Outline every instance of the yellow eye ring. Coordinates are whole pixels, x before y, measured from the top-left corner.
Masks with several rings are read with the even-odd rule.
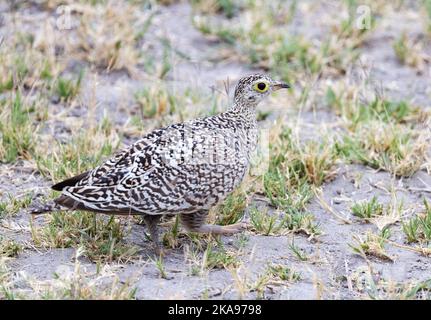
[[[255,83],[253,87],[255,91],[262,93],[267,92],[269,88],[269,84],[265,82],[258,82],[256,83]]]

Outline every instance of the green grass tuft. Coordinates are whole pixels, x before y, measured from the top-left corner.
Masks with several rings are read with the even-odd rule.
[[[67,79],[60,77],[57,79],[55,89],[55,93],[59,96],[60,100],[68,102],[70,101],[78,95],[81,87],[81,84],[84,74],[83,70],[81,70],[78,76],[75,80]]]
[[[1,106],[0,119],[0,135],[1,139],[0,146],[0,161],[6,163],[15,162],[18,158],[26,159],[30,159],[34,149],[35,131],[36,131],[29,114],[34,110],[31,106],[29,107],[25,106],[20,92],[18,90],[12,100],[8,100]]]
[[[73,213],[65,212],[55,212],[49,216],[49,222],[41,228],[34,228],[32,233],[35,244],[39,246],[53,248],[65,248],[80,245],[84,247],[86,256],[93,261],[111,262],[112,261],[126,262],[133,258],[138,252],[138,248],[132,245],[122,242],[127,233],[119,218],[112,216],[105,220],[105,216],[87,212],[77,211]]]
[[[383,205],[379,203],[376,197],[372,197],[370,201],[357,202],[351,208],[353,215],[363,219],[370,219],[377,216],[381,216],[383,214],[384,210],[384,209]]]
[[[410,243],[418,242],[428,246],[431,242],[431,206],[425,198],[424,200],[425,212],[414,217],[407,221],[402,223],[403,230],[407,238],[407,242]]]

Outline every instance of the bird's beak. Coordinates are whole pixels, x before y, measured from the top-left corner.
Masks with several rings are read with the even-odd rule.
[[[289,84],[282,82],[276,82],[272,84],[272,87],[274,91],[282,89],[287,89],[291,87]]]

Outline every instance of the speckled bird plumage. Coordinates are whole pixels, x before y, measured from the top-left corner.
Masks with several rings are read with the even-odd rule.
[[[241,79],[235,89],[233,106],[225,112],[216,115],[172,125],[152,131],[129,147],[119,152],[106,162],[92,170],[54,185],[53,189],[61,191],[61,196],[53,201],[57,204],[32,211],[36,214],[61,208],[85,210],[110,214],[137,214],[147,216],[153,216],[167,214],[181,214],[183,224],[190,230],[197,231],[204,221],[208,210],[222,200],[240,184],[248,170],[250,159],[257,143],[256,105],[271,92],[274,87],[283,88],[288,86],[281,83],[277,83],[263,75],[251,75]],[[252,88],[260,81],[272,86],[264,94]]]

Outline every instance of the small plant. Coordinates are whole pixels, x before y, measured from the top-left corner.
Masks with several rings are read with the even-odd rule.
[[[65,266],[54,273],[53,279],[40,280],[30,275],[19,273],[11,273],[9,269],[4,265],[0,256],[0,298],[11,299],[45,299],[52,300],[56,299],[61,300],[69,299],[74,300],[113,300],[134,299],[136,293],[136,289],[131,287],[128,279],[121,281],[118,276],[114,273],[108,264],[96,272],[93,271],[89,272],[81,266],[79,258],[84,252],[83,247],[78,247],[74,258],[75,264],[69,268]]]
[[[298,211],[291,209],[292,210],[287,210],[284,216],[283,220],[283,224],[284,228],[285,228],[291,232],[296,233],[301,233],[307,235],[310,239],[314,238],[318,236],[322,233],[320,229],[318,224],[315,223],[315,218],[313,214]]]
[[[222,203],[217,210],[217,215],[218,217],[217,224],[226,225],[232,224],[236,223],[241,220],[244,215],[245,210],[247,205],[247,195],[240,188],[238,190],[229,195]]]
[[[57,63],[57,59],[53,52],[47,52],[34,45],[34,35],[29,31],[14,31],[12,36],[0,39],[0,94],[8,91],[12,93],[23,89],[25,90],[30,88],[35,91],[46,92],[51,86],[51,79],[58,74],[61,64]]]
[[[0,93],[2,93],[9,90],[13,89],[14,85],[14,83],[13,78],[12,73],[9,77],[3,80],[5,82],[1,82],[0,85]]]
[[[271,205],[283,210],[303,210],[306,204],[312,197],[312,185],[318,186],[334,177],[336,173],[334,169],[335,161],[335,150],[334,146],[325,142],[317,143],[310,141],[300,145],[293,137],[291,130],[287,128],[283,128],[278,132],[270,145],[270,156],[269,167],[267,171],[263,176],[263,189],[266,196],[270,201]]]
[[[171,277],[169,277],[165,269],[162,256],[161,256],[154,258],[150,258],[150,259],[153,263],[157,269],[160,277],[167,280],[171,279]]]
[[[298,259],[298,260],[303,261],[308,261],[309,259],[308,255],[300,248],[295,244],[293,240],[289,243],[289,248]]]
[[[235,244],[234,243],[235,247],[236,247],[240,249],[244,248],[247,244],[249,240],[250,239],[248,235],[244,233],[240,233],[236,239]]]
[[[7,262],[9,259],[8,257],[4,257],[0,254],[0,299],[4,300],[7,299],[11,300],[15,299],[16,296],[13,290],[13,286],[12,273],[9,266],[8,266]]]
[[[82,80],[84,72],[81,70],[76,80],[75,81],[68,79],[63,78],[61,77],[57,79],[56,85],[55,89],[56,93],[61,100],[66,102],[70,101],[77,96],[80,90]]]
[[[0,238],[0,256],[3,257],[16,257],[23,249],[22,245],[19,244],[12,240],[7,240],[1,237]],[[1,279],[1,275],[0,273],[0,277]]]
[[[352,279],[358,292],[363,292],[367,295],[361,297],[361,299],[386,300],[427,300],[431,298],[431,280],[427,279],[423,281],[409,280],[404,280],[400,282],[389,279],[381,275],[377,270],[375,271],[371,268],[363,266],[357,269]]]
[[[430,33],[431,33],[431,0],[424,0],[423,2],[425,11],[427,16],[427,32]]]
[[[427,139],[426,132],[413,129],[404,126],[392,124],[386,124],[379,121],[371,121],[368,123],[359,125],[352,135],[345,135],[342,142],[336,143],[336,148],[340,155],[353,162],[358,162],[369,166],[373,168],[387,171],[392,173],[397,176],[410,176],[420,169],[426,160]]]
[[[49,178],[53,181],[59,181],[63,179],[68,178],[86,171],[95,167],[105,158],[112,155],[113,151],[118,147],[120,140],[118,134],[103,122],[102,121],[101,125],[94,128],[79,131],[71,140],[66,143],[59,142],[50,146],[47,153],[43,145],[39,145],[36,151],[36,163],[41,174]]]
[[[19,212],[20,209],[25,208],[29,206],[32,200],[32,195],[33,194],[29,193],[20,198],[14,197],[10,194],[8,196],[9,199],[0,203],[0,218],[8,216],[12,216]]]
[[[407,35],[404,31],[399,38],[393,43],[393,48],[396,56],[401,64],[407,65],[411,67],[415,68],[421,71],[425,66],[426,58],[425,58],[419,43],[415,43],[408,39]]]
[[[420,108],[411,106],[411,105],[404,101],[391,101],[383,99],[375,98],[372,102],[367,105],[360,104],[359,111],[358,120],[355,122],[359,122],[360,120],[365,121],[369,119],[376,118],[380,119],[386,122],[394,121],[398,123],[402,123],[411,120],[420,120],[422,116]]]
[[[326,92],[326,104],[337,113],[337,115],[341,116],[349,130],[355,131],[358,125],[375,120],[386,122],[399,123],[404,123],[411,122],[413,123],[422,122],[427,118],[428,114],[416,106],[413,106],[405,101],[392,101],[377,96],[369,102],[360,102],[357,97],[359,93],[356,88],[345,88],[344,86],[340,88],[329,87]]]
[[[151,118],[163,116],[169,114],[173,114],[177,108],[177,101],[174,95],[170,94],[170,93],[162,88],[158,87],[153,87],[151,88],[146,88],[142,90],[135,93],[135,98],[137,102],[141,108],[143,118]]]
[[[203,274],[205,270],[205,262],[201,258],[200,250],[196,249],[194,245],[190,246],[185,244],[184,249],[184,253],[186,263],[187,262],[189,269],[189,274],[192,276],[199,276]]]
[[[255,208],[251,208],[250,213],[251,223],[253,227],[257,232],[267,236],[271,234],[276,234],[280,232],[283,228],[283,222],[278,215],[274,214],[268,214],[267,212],[261,211]]]
[[[274,207],[282,209],[293,208],[303,209],[308,201],[312,198],[312,190],[310,185],[303,180],[299,181],[295,190],[293,185],[296,183],[293,178],[291,179],[283,174],[280,169],[275,169],[273,170],[269,170],[263,177],[263,182],[264,192],[270,203]],[[291,186],[288,184],[294,184]]]
[[[270,281],[270,275],[265,273],[260,275],[256,279],[253,283],[249,283],[247,286],[249,291],[252,292],[256,292],[256,299],[265,299],[265,291]]]
[[[286,266],[278,264],[270,264],[268,267],[267,271],[270,276],[275,277],[283,281],[292,282],[296,282],[300,280],[301,278],[301,274]]]
[[[409,54],[409,49],[407,43],[407,36],[405,32],[404,32],[397,41],[393,43],[393,48],[397,57],[402,64],[405,64],[408,56]]]
[[[390,261],[394,260],[386,251],[384,247],[385,240],[389,238],[390,234],[389,229],[385,227],[382,231],[380,235],[375,234],[371,232],[367,232],[365,239],[364,239],[359,236],[354,236],[353,238],[356,244],[349,244],[353,251],[358,254],[365,258],[369,256],[373,256],[383,260]]]
[[[335,160],[335,147],[326,141],[319,143],[312,141],[308,141],[301,145],[294,137],[290,128],[282,128],[278,136],[270,146],[270,151],[271,157],[269,167],[269,171],[275,171],[281,168],[291,185],[297,185],[301,183],[302,179],[306,182],[316,186],[320,186],[324,182],[333,178],[335,173],[333,169]]]
[[[258,234],[269,235],[275,235],[293,233],[304,233],[312,238],[318,236],[321,232],[317,224],[315,224],[313,215],[292,209],[282,213],[274,213],[270,214],[266,211],[262,211],[255,208],[250,209],[250,217],[253,228]]]
[[[132,76],[136,76],[137,72],[137,64],[145,62],[142,55],[138,49],[137,42],[142,39],[151,24],[154,13],[150,8],[144,11],[139,10],[136,3],[130,2],[121,3],[109,0],[109,1],[98,2],[91,6],[87,6],[85,10],[81,12],[79,25],[76,31],[77,39],[72,43],[68,42],[65,46],[65,53],[70,56],[75,56],[95,65],[108,71],[117,70],[125,70]]]
[[[351,209],[353,214],[366,222],[370,222],[376,225],[379,230],[383,230],[390,225],[395,223],[399,221],[404,211],[403,210],[404,205],[402,200],[401,202],[392,189],[392,198],[390,203],[384,206],[383,204],[379,203],[375,196],[369,201],[365,200],[354,204]]]
[[[35,129],[30,118],[29,114],[33,111],[33,107],[25,107],[22,97],[20,92],[17,92],[13,99],[6,102],[0,113],[0,161],[8,163],[13,162],[19,158],[30,159],[34,149],[34,135]]]
[[[191,3],[194,9],[206,14],[212,14],[216,13],[219,14],[223,14],[226,18],[231,19],[234,15],[238,8],[236,2],[232,0],[192,0]]]
[[[174,221],[174,222],[170,228],[163,236],[163,244],[166,245],[171,248],[177,248],[179,245],[178,236],[179,238],[179,215],[176,215]]]
[[[281,44],[274,53],[273,58],[273,69],[277,65],[282,66],[282,68],[286,70],[289,68],[295,70],[306,70],[313,74],[320,72],[323,66],[322,57],[320,57],[314,47],[312,47],[311,43],[302,38],[294,37],[289,38],[285,38],[280,42]]]
[[[372,277],[369,277],[366,292],[369,298],[376,300],[429,300],[431,297],[431,281],[430,279],[423,281],[409,281],[397,282],[395,281],[382,279],[376,282]]]
[[[122,241],[125,236],[125,231],[119,219],[112,216],[107,220],[102,216],[87,212],[77,211],[72,214],[63,212],[55,212],[50,215],[48,224],[37,230],[33,225],[32,233],[33,239],[36,245],[44,247],[63,248],[71,247],[78,244],[85,248],[85,252],[88,258],[93,261],[111,262],[112,261],[127,262],[137,255],[138,248],[132,245],[127,244]]]
[[[431,206],[425,198],[424,200],[425,212],[412,218],[408,221],[402,223],[403,230],[407,238],[408,243],[418,242],[427,245],[431,242]]]
[[[163,43],[163,53],[162,64],[160,65],[160,69],[158,73],[160,79],[164,79],[169,72],[172,68],[172,64],[171,60],[172,50],[170,42],[166,38],[165,42],[161,42]]]
[[[353,214],[354,215],[360,218],[365,219],[370,219],[374,217],[379,216],[383,214],[384,208],[382,204],[380,204],[375,196],[373,196],[373,198],[369,201],[358,202],[353,205],[351,209]]]
[[[238,265],[238,260],[236,256],[232,252],[228,252],[221,243],[218,243],[217,250],[212,243],[209,243],[203,255],[203,264],[206,269],[211,269],[226,268],[231,266],[234,267]]]

